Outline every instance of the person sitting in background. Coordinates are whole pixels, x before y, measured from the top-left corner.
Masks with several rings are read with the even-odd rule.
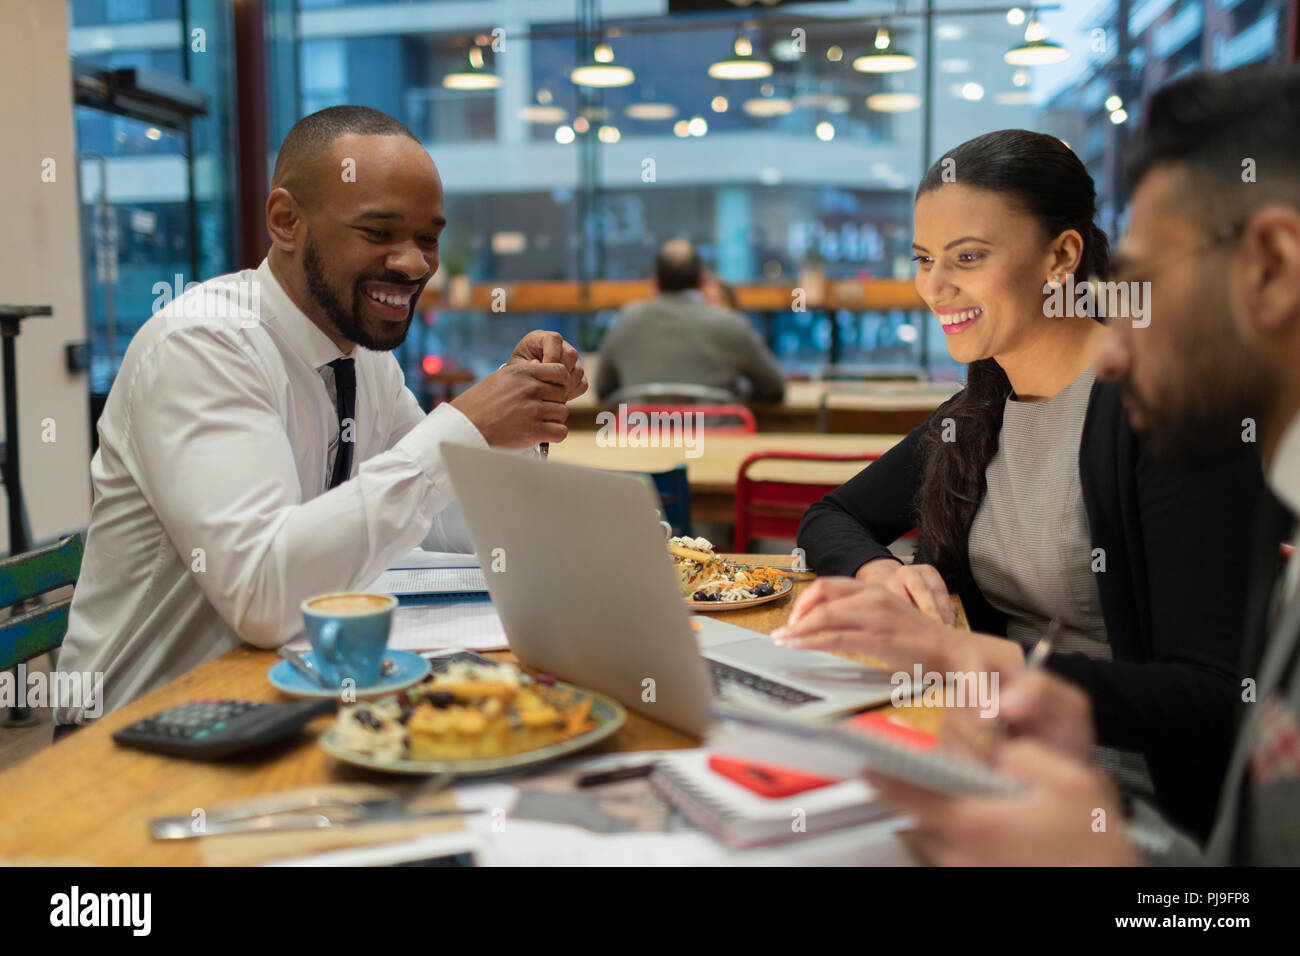
[[[1152,792],[1169,813],[1199,835],[1207,833],[1230,746],[1240,619],[1246,603],[1249,520],[1264,483],[1256,456],[1241,443],[1191,468],[1160,456],[1131,428],[1118,386],[1095,380],[1095,365],[1106,327],[1087,313],[1049,310],[1051,297],[1108,270],[1107,238],[1094,224],[1094,183],[1079,159],[1056,137],[1020,129],[982,135],[952,150],[923,177],[915,204],[916,289],[943,324],[952,357],[967,364],[967,385],[904,440],[806,513],[797,536],[812,568],[824,577],[800,596],[781,639],[800,647],[851,650],[881,656],[897,667],[962,672],[956,658],[974,647],[1004,676],[1013,675],[1054,618],[1063,624],[1047,666],[1083,686],[1094,702],[1104,764],[1133,792]],[[916,562],[906,566],[891,556],[887,545],[914,527],[921,532]],[[960,595],[975,634],[951,628],[950,590]],[[955,163],[955,183],[944,174]]]
[[[676,239],[663,244],[655,260],[655,276],[659,294],[653,299],[626,306],[602,341],[595,385],[598,397],[605,398],[618,389],[654,383],[687,383],[727,390],[738,397],[761,402],[781,402],[786,382],[778,362],[743,315],[708,304],[701,291],[702,266],[697,252],[688,241]]]
[[[306,116],[289,130],[278,156],[265,215],[272,248],[259,267],[196,286],[150,318],[132,339],[98,425],[100,446],[91,463],[95,498],[59,670],[104,673],[105,698],[93,707],[58,708],[56,724],[80,724],[87,709],[109,711],[244,642],[274,649],[302,629],[300,602],[313,594],[364,587],[414,545],[440,550],[472,551],[440,454],[443,441],[516,449],[565,439],[566,402],[588,388],[576,351],[555,333],[530,332],[500,370],[425,415],[392,352],[405,340],[423,288],[438,267],[438,239],[445,225],[443,187],[430,154],[402,123],[374,109],[341,105]]]
[[[1198,455],[1245,446],[1264,460],[1269,486],[1255,517],[1251,602],[1237,629],[1242,656],[1235,685],[1235,740],[1209,840],[1203,852],[1140,801],[1129,824],[1113,786],[1087,763],[1092,726],[1086,704],[1069,685],[1037,673],[1015,683],[1003,695],[1002,715],[1022,733],[988,755],[1002,770],[1024,782],[1024,793],[1012,798],[950,798],[879,780],[885,795],[917,819],[929,859],[983,865],[1121,865],[1127,863],[1300,866],[1300,553],[1284,559],[1279,544],[1300,542],[1300,242],[1300,68],[1246,68],[1225,74],[1192,74],[1157,91],[1143,110],[1144,121],[1127,155],[1132,192],[1130,228],[1116,258],[1115,281],[1147,283],[1153,319],[1148,328],[1116,322],[1099,357],[1099,371],[1122,384],[1132,423],[1172,453]],[[1177,577],[1176,564],[1164,559],[1159,575]],[[1182,593],[1194,602],[1197,584],[1188,581]],[[1130,839],[1136,829],[1146,831],[1140,850]],[[1098,831],[1099,810],[1110,823]]]
[[[742,312],[738,296],[734,287],[720,278],[714,272],[705,272],[701,284],[701,292],[706,302],[717,308],[738,312]]]

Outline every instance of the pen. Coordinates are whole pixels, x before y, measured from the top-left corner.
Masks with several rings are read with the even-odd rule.
[[[577,781],[577,787],[584,788],[648,776],[654,770],[654,764],[649,764],[626,766],[607,771],[591,773],[579,777]]]
[[[1058,637],[1063,625],[1059,617],[1055,617],[1051,621],[1044,636],[1036,644],[1026,658],[1025,669],[1039,669],[1043,667],[1052,650],[1053,641]]]
[[[1058,637],[1062,628],[1060,617],[1054,617],[1050,622],[1044,635],[1035,645],[1026,657],[1024,671],[1040,670],[1044,667],[1047,659],[1051,654],[1054,640]],[[999,715],[993,730],[995,737],[1004,738],[1007,734],[1007,727]]]

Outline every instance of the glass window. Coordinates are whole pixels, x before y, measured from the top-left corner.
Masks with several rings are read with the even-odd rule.
[[[208,112],[194,119],[188,140],[184,131],[81,105],[73,113],[81,168],[84,269],[92,361],[91,392],[106,394],[130,338],[160,302],[163,293],[233,270],[233,219],[237,195],[230,6],[218,0],[73,0],[69,4],[69,50],[75,62],[105,70],[134,69],[189,81],[209,95]]]
[[[628,5],[606,3],[601,37],[580,36],[572,2],[499,0],[486,23],[480,5],[429,0],[268,0],[268,76],[272,149],[297,117],[338,102],[370,105],[402,119],[427,146],[444,176],[448,217],[439,283],[463,276],[476,283],[647,277],[655,247],[675,235],[695,240],[710,268],[729,283],[794,288],[805,282],[909,278],[913,193],[926,165],[963,140],[993,129],[1024,127],[1058,135],[1077,152],[1098,183],[1102,225],[1117,236],[1126,204],[1118,157],[1151,89],[1190,70],[1281,60],[1287,13],[1285,0],[1142,0],[1123,6],[1103,0],[1068,0],[1036,13],[1029,7],[992,11],[984,0],[943,0],[941,14],[927,19],[921,0],[892,4],[863,0],[802,7],[798,31],[777,11],[614,17]],[[204,275],[227,267],[232,186],[229,55],[210,42],[207,60],[188,50],[189,33],[225,4],[152,0],[71,0],[71,46],[75,56],[106,66],[134,66],[192,78],[214,97],[214,112],[195,126],[196,178]],[[936,375],[957,375],[934,319],[918,311],[792,310],[750,316],[790,372],[816,373],[829,364],[923,366]],[[613,315],[513,315],[439,309],[418,326],[401,355],[416,386],[426,355],[489,372],[524,330],[535,326],[555,328],[594,350]],[[184,141],[170,135],[153,138],[113,117],[78,113],[78,148],[108,157],[111,185],[129,170],[159,169],[158,176],[133,174],[135,208],[156,214],[153,243],[171,247],[176,209],[188,199],[172,171],[185,163]],[[598,39],[608,44],[607,66],[631,70],[632,83],[604,88],[577,85],[570,76]],[[1008,63],[1007,54],[1029,41],[1065,55],[1057,63]],[[734,59],[767,64],[766,75],[737,79],[714,76]],[[117,224],[125,236],[134,216],[124,211]]]

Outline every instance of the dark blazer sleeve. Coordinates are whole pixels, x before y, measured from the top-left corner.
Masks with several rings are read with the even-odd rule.
[[[1188,465],[1161,458],[1129,431],[1126,417],[1115,425],[1132,454],[1118,454],[1122,482],[1132,476],[1131,494],[1122,493],[1105,515],[1094,502],[1094,545],[1106,549],[1107,567],[1099,586],[1114,661],[1108,662],[1077,655],[1053,655],[1048,666],[1084,687],[1092,699],[1100,744],[1145,752],[1161,804],[1180,822],[1202,834],[1208,831],[1232,741],[1253,518],[1264,485],[1259,461],[1250,446],[1207,464]]]
[[[846,483],[811,506],[802,519],[796,542],[804,550],[810,567],[820,575],[853,575],[865,562],[882,557],[893,557],[887,546],[917,526],[915,499],[924,472],[920,444],[922,436],[933,420],[942,416],[952,399],[948,400],[923,423]]]

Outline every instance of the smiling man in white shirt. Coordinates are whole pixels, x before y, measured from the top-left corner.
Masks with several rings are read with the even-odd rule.
[[[344,106],[306,116],[285,136],[265,213],[273,248],[259,268],[208,281],[159,310],[132,339],[98,425],[101,446],[90,464],[95,494],[82,568],[58,665],[63,672],[104,673],[104,700],[55,710],[56,724],[67,725],[115,708],[244,642],[274,649],[301,630],[300,601],[315,593],[363,587],[411,547],[472,551],[442,463],[442,441],[520,449],[565,438],[566,403],[588,388],[576,351],[556,333],[532,332],[518,344],[505,366],[426,416],[391,352],[405,340],[422,289],[438,268],[438,240],[444,225],[442,183],[427,151],[403,124],[373,109]]]

